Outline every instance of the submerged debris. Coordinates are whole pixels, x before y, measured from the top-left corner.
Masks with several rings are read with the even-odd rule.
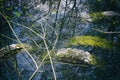
[[[58,60],[66,62],[75,63],[89,63],[91,60],[91,54],[88,52],[83,50],[68,48],[63,48],[59,50],[58,49],[56,56]]]
[[[8,46],[6,46],[0,49],[0,60],[3,60],[16,56],[16,54],[20,52],[20,51],[24,49],[29,50],[33,49],[32,48],[29,44],[12,44]]]

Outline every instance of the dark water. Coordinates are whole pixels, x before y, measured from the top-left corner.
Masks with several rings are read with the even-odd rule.
[[[98,0],[91,1],[83,0],[77,0],[73,1],[61,0],[61,2],[59,2],[60,0],[53,1],[41,0],[41,2],[38,0],[32,1],[34,0],[20,1],[21,0],[14,1],[10,1],[6,0],[6,3],[2,0],[1,2],[1,7],[3,4],[4,8],[0,7],[1,12],[4,13],[4,11],[8,17],[10,14],[10,19],[8,18],[17,36],[20,40],[23,43],[27,43],[33,46],[34,48],[33,52],[31,52],[32,56],[34,56],[35,59],[38,64],[40,64],[43,58],[43,57],[46,53],[46,48],[42,39],[40,35],[44,36],[44,32],[42,31],[45,31],[46,35],[45,39],[48,46],[50,50],[54,44],[56,38],[56,34],[55,33],[57,32],[59,37],[57,43],[55,47],[55,51],[59,50],[62,48],[73,48],[81,50],[81,49],[89,52],[97,58],[98,64],[95,66],[79,64],[72,64],[60,62],[54,62],[54,67],[56,72],[57,80],[119,80],[120,78],[120,71],[119,66],[120,68],[119,60],[120,62],[119,55],[120,34],[118,33],[103,33],[106,32],[119,32],[120,28],[119,16],[112,14],[111,15],[111,16],[102,15],[103,12],[107,11],[112,11],[119,14],[119,9],[120,9],[119,5],[120,3],[118,0],[112,1],[114,0],[106,0],[108,1]],[[21,75],[20,76],[14,67],[15,65],[14,60],[15,62],[15,60],[11,58],[6,61],[0,61],[0,80],[17,80],[21,76],[21,80],[28,80],[34,71],[35,70],[35,66],[33,62],[29,56],[23,52],[23,54],[19,54],[17,55],[18,67],[19,70]],[[109,40],[112,44],[116,44],[118,45],[113,45],[108,49],[104,48],[105,44],[105,43],[100,47],[101,45],[97,47],[95,47],[99,44],[95,44],[95,46],[90,46],[94,44],[89,45],[89,40],[87,41],[87,45],[75,45],[67,46],[67,42],[68,43],[70,38],[74,37],[75,36],[90,36],[94,37],[95,36],[100,37],[107,40],[109,43]],[[0,16],[0,48],[14,43],[18,43],[15,36],[11,30],[8,24],[1,14]],[[33,80],[54,80],[54,78],[50,63],[48,58],[45,63],[36,74],[33,78]],[[10,6],[13,9],[9,10]],[[15,40],[7,39],[11,38]],[[96,42],[101,42],[97,40],[96,40]],[[34,33],[37,32],[38,34]],[[83,42],[86,41],[85,39]],[[9,12],[8,14],[6,13]]]

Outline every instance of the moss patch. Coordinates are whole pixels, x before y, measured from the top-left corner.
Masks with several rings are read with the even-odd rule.
[[[89,14],[91,19],[93,20],[91,21],[96,21],[104,18],[105,16],[101,13],[103,12],[97,12]]]
[[[94,36],[76,36],[71,38],[70,38],[68,43],[67,46],[73,45],[76,46],[82,45],[87,46],[99,47],[107,49],[110,49],[112,47],[111,42],[106,40],[106,39],[100,37]]]

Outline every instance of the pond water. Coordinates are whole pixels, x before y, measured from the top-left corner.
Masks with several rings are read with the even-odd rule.
[[[0,56],[2,53],[2,48],[8,45],[13,44],[24,43],[29,45],[28,47],[32,46],[32,50],[25,50],[23,46],[23,51],[18,52],[16,58],[8,58],[10,59],[0,61],[0,80],[120,80],[120,71],[119,66],[120,68],[119,60],[120,62],[119,56],[120,38],[119,29],[120,31],[119,10],[120,9],[119,4],[120,4],[118,0],[114,1],[110,0],[111,1],[93,0],[95,1],[89,0],[54,0],[25,0],[21,1],[21,0],[12,1],[6,0],[7,1],[1,0],[0,13],[0,26],[1,24],[0,31]],[[9,53],[13,53],[12,49]],[[107,11],[107,15],[102,13],[106,13]]]

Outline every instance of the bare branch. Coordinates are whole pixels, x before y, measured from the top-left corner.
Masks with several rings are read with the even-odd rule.
[[[120,34],[120,32],[108,32],[98,29],[93,28],[91,29],[102,33],[109,34]]]

